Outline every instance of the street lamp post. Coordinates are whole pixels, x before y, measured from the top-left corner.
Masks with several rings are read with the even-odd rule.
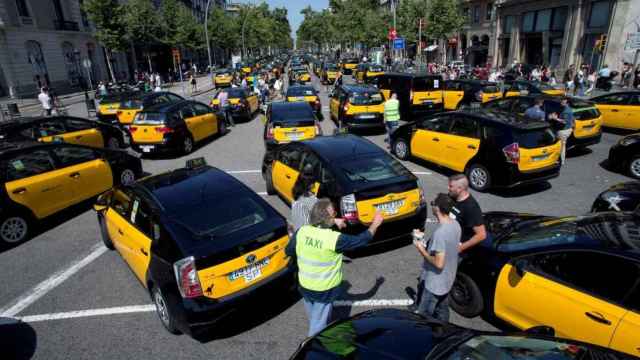
[[[211,49],[210,45],[208,33],[208,16],[211,0],[208,0],[207,3],[205,10],[204,25],[205,34],[205,38],[207,45],[208,56],[209,72],[211,75],[212,65]]]
[[[243,21],[242,28],[242,49],[243,47],[242,54],[242,58],[241,56],[243,63],[245,60],[246,51],[245,42],[245,29],[246,23],[248,19],[248,14],[247,12]]]

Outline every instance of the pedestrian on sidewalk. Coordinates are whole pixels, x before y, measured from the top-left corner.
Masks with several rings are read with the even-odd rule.
[[[422,290],[416,312],[422,315],[431,317],[445,322],[449,322],[449,313],[448,296],[456,277],[458,262],[458,249],[462,231],[459,223],[449,216],[453,206],[453,200],[446,194],[440,193],[431,204],[433,214],[438,221],[438,226],[428,242],[423,240],[424,234],[419,229],[414,230],[414,244],[424,260],[422,272],[420,276],[420,286]]]
[[[331,229],[336,223],[336,212],[330,199],[318,199],[309,216],[310,225],[304,225],[294,234],[285,250],[286,255],[297,258],[299,290],[303,298],[305,309],[309,319],[309,325],[308,336],[313,336],[325,328],[330,318],[334,301],[338,300],[343,291],[342,284],[343,275],[342,270],[342,253],[367,245],[373,238],[378,228],[383,223],[383,217],[379,212],[375,213],[372,223],[365,231],[357,235],[347,235]]]
[[[563,82],[565,86],[565,93],[567,96],[569,92],[573,89],[574,85],[573,78],[574,80],[575,72],[575,67],[572,63],[567,70],[565,72],[563,78]]]
[[[100,81],[98,87],[99,92],[100,96],[104,96],[103,97],[108,95],[108,91],[106,86],[104,82],[102,81]]]
[[[235,125],[232,114],[230,112],[230,107],[228,99],[228,93],[226,90],[222,90],[217,94],[217,98],[219,101],[219,106],[222,113],[225,121],[228,127],[234,127]]]
[[[43,110],[43,114],[44,112],[46,116],[51,116],[52,112],[52,99],[49,93],[49,89],[46,87],[42,87],[41,90],[40,94],[38,95],[38,99],[40,102]]]
[[[196,92],[197,90],[197,81],[195,76],[193,72],[192,74],[191,72],[189,81],[191,85],[191,90],[192,94]]]
[[[391,92],[390,98],[384,103],[384,119],[385,125],[387,132],[387,136],[385,140],[389,149],[391,146],[391,136],[394,131],[398,128],[400,119],[400,105],[399,101],[395,92]]]
[[[559,116],[553,116],[552,119],[560,123],[561,129],[557,131],[557,135],[561,141],[561,164],[564,165],[566,156],[567,141],[573,132],[575,121],[573,113],[573,109],[570,107],[568,98],[564,97],[561,101],[562,111]]]
[[[463,174],[457,174],[449,177],[448,188],[449,196],[455,201],[450,215],[460,224],[462,231],[459,248],[460,253],[463,253],[486,240],[487,234],[482,211],[478,203],[469,191],[469,182],[467,177]]]
[[[592,93],[595,87],[596,79],[596,73],[594,69],[592,69],[589,71],[589,75],[587,77],[587,81],[588,89],[586,90],[586,94],[589,95]]]

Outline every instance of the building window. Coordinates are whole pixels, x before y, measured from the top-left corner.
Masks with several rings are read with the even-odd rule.
[[[598,1],[592,3],[591,11],[588,24],[588,27],[592,28],[601,27],[606,27],[609,21],[610,5],[610,1]]]
[[[492,19],[493,7],[493,3],[487,3],[486,8],[486,15],[485,20],[489,21]]]
[[[30,14],[27,7],[26,0],[16,0],[16,4],[18,11],[19,15],[23,17],[30,17]]]
[[[505,16],[503,22],[503,31],[501,31],[505,34],[510,34],[512,30],[513,25],[515,20],[515,17],[511,15],[507,16]]]
[[[481,6],[477,5],[473,7],[473,22],[475,23],[479,23],[480,21],[480,7]]]
[[[464,9],[463,7],[462,13],[463,11],[463,16],[465,20],[466,21],[470,20],[469,14],[470,16],[469,8],[465,7]]]
[[[563,31],[565,27],[567,16],[567,7],[561,7],[553,9],[553,18],[551,26],[551,30],[554,31]]]
[[[522,31],[525,32],[532,32],[534,28],[535,18],[535,12],[528,12],[524,14],[522,22]]]
[[[550,27],[550,25],[552,14],[552,9],[545,9],[547,10],[542,10],[537,12],[535,28],[535,31],[538,32],[548,31]]]

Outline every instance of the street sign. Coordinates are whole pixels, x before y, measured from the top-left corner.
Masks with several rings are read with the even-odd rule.
[[[636,50],[640,49],[640,32],[635,32],[637,33],[628,33],[625,45],[625,50]]]
[[[395,38],[393,42],[393,45],[394,49],[404,49],[405,47],[405,39],[403,38]]]
[[[397,37],[397,32],[395,28],[391,28],[389,31],[388,36],[389,40],[395,40]]]

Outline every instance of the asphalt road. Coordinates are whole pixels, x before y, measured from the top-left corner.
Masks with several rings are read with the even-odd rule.
[[[0,315],[7,322],[0,326],[0,347],[3,353],[18,358],[57,359],[286,359],[293,353],[307,332],[307,321],[301,300],[281,293],[270,293],[232,314],[202,339],[196,340],[186,336],[174,336],[165,331],[152,309],[149,297],[117,253],[102,250],[96,218],[88,202],[51,219],[42,233],[24,244],[0,253]],[[485,211],[502,210],[562,215],[587,213],[596,194],[609,186],[630,178],[607,170],[600,165],[607,156],[609,147],[621,137],[605,132],[601,143],[580,154],[572,154],[559,177],[545,184],[509,192],[473,193]],[[405,287],[415,287],[421,261],[413,246],[405,242],[364,256],[346,260],[345,277],[350,286],[344,300],[355,301],[352,306],[337,306],[336,314],[344,316],[373,308],[374,304],[400,307],[409,301]],[[259,170],[264,152],[262,136],[263,126],[259,115],[251,122],[238,124],[225,136],[208,141],[187,157],[144,159],[144,169],[151,174],[183,166],[187,159],[203,156],[209,164],[234,172],[234,176],[258,192],[266,192]],[[418,172],[427,197],[432,198],[439,192],[446,192],[448,171],[422,163],[405,162],[406,167]],[[325,118],[321,125],[325,134],[332,134],[334,127],[328,116],[328,99],[324,90],[314,77],[314,85],[320,89]],[[482,329],[494,329],[481,319],[463,319],[452,312],[452,323]],[[281,213],[289,215],[289,208],[275,195],[266,198]],[[384,146],[382,133],[364,134],[377,145]],[[86,111],[78,105],[72,106],[71,113],[82,115]],[[208,103],[211,92],[196,98]],[[14,318],[24,318],[24,323],[12,323]]]

